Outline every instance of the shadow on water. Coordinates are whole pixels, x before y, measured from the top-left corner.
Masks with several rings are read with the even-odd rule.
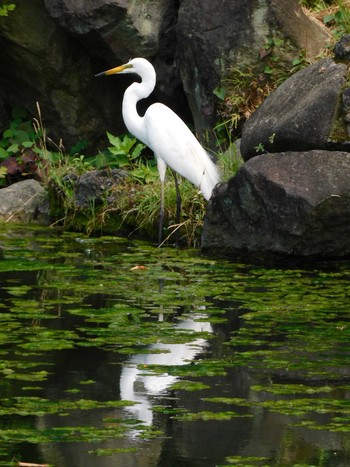
[[[349,465],[350,438],[349,301],[349,263],[330,264],[315,268],[265,268],[203,258],[196,251],[155,248],[149,244],[108,237],[93,239],[42,229],[0,227],[0,465],[11,465],[11,459],[63,467],[158,466],[213,466],[218,465],[287,466],[302,465],[335,466]]]

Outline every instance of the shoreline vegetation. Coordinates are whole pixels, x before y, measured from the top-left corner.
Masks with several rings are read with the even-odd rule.
[[[53,223],[68,229],[81,230],[88,234],[125,232],[129,234],[155,239],[157,234],[160,184],[155,160],[152,153],[131,135],[116,135],[106,132],[105,147],[90,155],[90,142],[80,140],[70,149],[64,148],[64,134],[61,141],[55,143],[50,137],[50,129],[45,127],[45,116],[41,114],[40,103],[37,103],[37,114],[33,119],[22,109],[13,109],[11,122],[0,138],[0,187],[4,187],[16,181],[34,177],[47,189]],[[264,46],[265,54],[259,64],[249,69],[231,69],[218,88],[213,91],[217,99],[218,107],[217,124],[212,131],[216,145],[215,150],[210,152],[220,168],[223,182],[233,176],[242,163],[236,142],[240,136],[242,125],[271,92],[294,73],[313,62],[301,52],[293,57],[293,48],[289,42],[276,36],[267,41]],[[165,227],[164,238],[172,243],[176,231],[182,245],[198,246],[206,207],[206,202],[197,189],[186,180],[181,180],[182,216],[179,224],[175,224],[176,212],[176,193],[172,177],[168,171],[165,193]],[[350,13],[348,2],[344,0],[340,1],[302,0],[301,4],[307,12],[323,22],[335,39],[323,53],[322,57],[331,55],[335,42],[345,33],[350,32]],[[81,176],[90,171],[104,171],[107,178],[118,170],[118,183],[106,188],[99,197],[92,195],[84,206],[76,206],[76,190]],[[15,7],[15,3],[0,6],[0,15],[9,16]],[[208,135],[207,140],[213,140],[212,135]]]

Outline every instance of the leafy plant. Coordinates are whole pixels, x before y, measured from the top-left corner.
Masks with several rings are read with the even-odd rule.
[[[128,170],[128,175],[132,180],[143,184],[153,181],[158,177],[155,158],[150,160],[143,156],[145,145],[141,143],[135,138],[128,135],[115,136],[108,132],[107,133],[108,140],[110,144],[106,151],[100,152],[94,160],[94,165],[98,168],[107,166],[110,168],[122,168]]]
[[[14,10],[16,7],[16,5],[12,3],[10,4],[2,4],[0,7],[0,17],[6,16],[6,18],[9,14],[9,12],[14,11]]]
[[[2,166],[1,168],[0,166],[0,186],[3,184],[1,183],[5,178],[7,174],[7,168]]]
[[[155,160],[150,161],[146,160],[147,161],[137,160],[134,165],[129,174],[129,176],[131,179],[143,184],[149,183],[159,179],[158,171],[157,169]]]
[[[110,144],[112,145],[108,147],[108,165],[113,168],[128,168],[133,167],[135,162],[140,156],[142,151],[146,147],[141,143],[139,143],[137,139],[129,136],[130,135],[116,136],[112,135],[111,133],[107,132],[107,136]]]
[[[160,184],[155,157],[149,158],[144,150],[145,146],[136,139],[128,135],[117,136],[107,133],[109,147],[95,156],[87,157],[79,152],[86,147],[86,142],[79,142],[70,150],[66,150],[60,140],[57,144],[48,136],[48,132],[44,124],[39,104],[37,104],[37,116],[31,121],[25,112],[18,109],[14,110],[11,123],[0,141],[0,150],[3,158],[20,153],[22,149],[28,148],[37,155],[38,174],[49,193],[51,214],[57,223],[88,232],[120,230],[124,225],[128,230],[139,231],[144,235],[154,236],[158,228]],[[182,216],[180,223],[176,225],[176,194],[172,177],[169,173],[166,185],[165,207],[166,205],[165,225],[170,226],[166,234],[170,239],[175,232],[180,233],[181,243],[193,246],[199,239],[205,210],[205,203],[197,188],[185,180],[181,180]],[[78,209],[75,201],[76,183],[80,175],[90,170],[103,167],[125,169],[126,175],[123,182],[107,190],[98,204],[93,199],[89,206]],[[220,164],[227,167],[233,164],[235,159],[228,158]],[[0,180],[6,176],[6,169],[0,169]],[[230,169],[230,175],[235,169]]]
[[[336,40],[340,39],[342,35],[350,32],[350,2],[345,0],[338,0],[335,2],[337,8],[334,10],[332,10],[324,16],[323,21],[326,25],[332,27],[332,32]]]
[[[27,114],[23,109],[15,108],[12,113],[12,120],[8,129],[5,130],[0,141],[0,160],[3,160],[10,156],[17,154],[23,149],[33,148],[36,144],[39,135],[37,135]]]

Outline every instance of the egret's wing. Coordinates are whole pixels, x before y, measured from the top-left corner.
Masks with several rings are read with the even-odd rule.
[[[161,158],[168,166],[200,188],[206,198],[209,198],[212,189],[219,180],[218,171],[207,153],[183,121],[169,108],[161,104],[153,104],[147,111],[145,115],[145,121],[149,143],[157,158]]]

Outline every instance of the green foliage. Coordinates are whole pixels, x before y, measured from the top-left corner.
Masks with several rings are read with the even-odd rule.
[[[39,137],[36,133],[26,111],[19,108],[15,108],[12,113],[12,119],[9,127],[4,131],[0,140],[0,161],[5,159],[10,156],[17,154],[23,149],[34,148]]]
[[[14,109],[8,130],[6,129],[0,141],[0,158],[4,159],[12,155],[20,155],[23,150],[30,148],[37,156],[38,174],[48,189],[52,217],[58,222],[70,228],[77,228],[88,232],[109,231],[126,227],[128,231],[136,231],[153,238],[157,233],[160,202],[160,183],[155,157],[148,158],[145,150],[145,145],[129,135],[116,136],[106,132],[109,144],[106,150],[100,152],[95,156],[86,156],[80,152],[86,148],[86,142],[80,141],[69,150],[65,149],[61,141],[57,145],[48,135],[42,117],[40,108],[37,103],[37,117],[31,121],[27,113],[20,109]],[[205,202],[198,189],[186,180],[181,180],[182,204],[182,216],[179,226],[175,223],[176,195],[173,178],[169,172],[166,185],[165,200],[166,215],[164,225],[170,226],[164,237],[171,238],[174,232],[178,232],[184,244],[195,245],[200,236],[205,209]],[[106,189],[105,195],[99,203],[91,200],[90,206],[78,209],[75,200],[76,182],[79,176],[90,170],[105,168],[114,169],[122,169],[125,173],[124,181],[117,186]],[[221,157],[220,166],[231,175],[236,171],[237,158],[233,154],[234,146]],[[0,168],[0,183],[6,179],[6,168]]]
[[[311,10],[316,11],[320,11],[325,9],[329,6],[328,5],[332,4],[333,0],[299,0],[299,3],[303,6]]]
[[[123,137],[113,136],[111,133],[107,132],[107,136],[109,141],[111,145],[108,149],[111,156],[115,156],[110,158],[108,162],[110,166],[123,167],[129,167],[133,165],[133,163],[140,155],[145,146],[141,143],[136,144],[138,139],[133,138],[128,135],[124,135]]]
[[[349,0],[299,0],[299,3],[311,11],[317,14],[318,18],[323,19],[324,24],[331,30],[335,41],[338,41],[342,35],[350,32],[350,4]]]
[[[115,206],[111,205],[106,208],[103,215],[115,216],[117,214],[122,217],[122,225],[126,226],[128,231],[139,232],[147,236],[155,238],[157,232],[160,206],[160,185],[158,173],[155,177],[147,183],[143,184],[135,183],[135,179],[128,177],[124,184],[118,185],[115,189],[115,197],[116,201]],[[180,243],[189,246],[196,246],[200,238],[205,209],[205,201],[203,197],[191,183],[185,179],[180,179],[180,186],[182,202],[182,209],[180,223],[176,225],[176,191],[172,175],[169,173],[165,185],[165,215],[164,224],[165,228],[164,235],[165,241],[172,240],[176,231],[179,236]]]
[[[110,168],[122,168],[127,169],[132,180],[141,183],[148,183],[155,180],[158,176],[155,159],[147,160],[142,153],[145,149],[145,145],[129,135],[115,136],[108,132],[107,133],[108,141],[112,145],[108,147],[108,152],[106,162]]]
[[[236,174],[243,161],[240,154],[237,143],[232,140],[232,132],[230,131],[229,122],[220,122],[214,129],[216,140],[217,152],[216,154],[217,162],[221,175],[221,180],[227,180]]]
[[[0,166],[0,180],[4,179],[6,176],[7,172],[7,168],[2,166],[1,168]]]
[[[16,7],[16,5],[12,3],[8,4],[6,4],[0,5],[0,17],[4,17],[9,15],[9,12],[14,11]]]
[[[324,16],[323,20],[326,25],[332,27],[332,32],[335,38],[335,40],[339,40],[343,34],[350,33],[350,14],[349,3],[345,1],[341,0],[337,0],[336,4],[338,8],[334,11],[332,11]]]
[[[105,167],[114,168],[120,168],[128,171],[128,176],[134,181],[144,184],[155,180],[157,176],[156,160],[153,157],[150,161],[142,155],[146,145],[141,143],[135,138],[127,134],[119,136],[112,135],[111,133],[107,132],[107,137],[110,145],[106,150],[99,153],[92,161],[93,165],[97,168]]]

